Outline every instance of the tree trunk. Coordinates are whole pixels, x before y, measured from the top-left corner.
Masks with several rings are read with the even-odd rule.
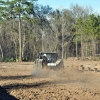
[[[55,51],[58,52],[58,30],[59,29],[55,28],[56,32],[55,34],[56,34],[55,38],[56,42],[55,47]]]
[[[19,60],[21,63],[22,59],[22,42],[21,39],[22,41],[21,36],[21,20],[19,18]]]
[[[82,35],[82,32],[81,35],[81,60],[85,59],[84,58],[83,47]]]
[[[76,40],[76,57],[78,57],[78,51],[77,42],[77,38]]]
[[[63,42],[64,38],[63,33],[63,24],[62,26],[62,60],[64,57],[64,47]]]
[[[86,41],[86,55],[85,55],[87,58],[88,54],[88,50],[87,45],[88,45]]]
[[[62,60],[64,57],[64,24],[63,15],[62,17],[62,45],[61,43],[62,47]]]
[[[92,37],[92,55],[94,59],[96,53],[96,49],[95,38]]]
[[[24,57],[24,53],[25,43],[25,33],[23,36],[22,47],[22,59]]]
[[[17,52],[16,48],[17,50],[17,45],[15,41],[14,42],[15,46],[15,50],[16,62],[18,60],[17,56]]]
[[[0,46],[1,56],[3,60],[3,51],[1,45]]]
[[[42,52],[44,52],[44,48],[43,41],[43,36],[44,32],[42,28]]]

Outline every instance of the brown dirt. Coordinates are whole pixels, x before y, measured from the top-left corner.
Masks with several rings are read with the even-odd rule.
[[[82,72],[83,71],[76,69],[78,68],[66,67],[68,62],[69,63],[72,64],[72,62],[76,64],[79,64],[83,62],[78,62],[73,61],[69,62],[65,61],[65,66],[64,70],[56,71],[44,69],[44,70],[39,69],[35,69],[33,65],[33,62],[21,63],[0,63],[0,100],[100,100],[100,73],[94,72],[90,72],[86,71]],[[88,62],[90,65],[91,63],[92,62]],[[85,62],[83,63],[85,64]],[[87,61],[86,63],[87,65]]]

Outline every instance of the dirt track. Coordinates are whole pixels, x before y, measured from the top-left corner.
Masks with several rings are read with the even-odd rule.
[[[58,72],[57,71],[55,72],[52,70],[45,70],[47,69],[40,71],[42,70],[33,69],[33,63],[31,62],[29,63],[0,63],[0,100],[100,100],[100,73],[93,72],[89,72],[87,71],[83,72],[75,68],[70,68],[66,67],[65,69]]]

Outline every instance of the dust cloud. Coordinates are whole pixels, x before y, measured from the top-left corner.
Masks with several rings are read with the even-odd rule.
[[[31,73],[31,74],[33,77],[44,78],[52,78],[57,77],[57,76],[54,70],[47,69],[45,68],[46,69],[38,68],[34,68]]]
[[[88,86],[86,85],[93,86],[97,85],[96,86],[98,85],[99,86],[100,81],[99,76],[100,78],[100,74],[99,73],[91,72],[85,71],[87,72],[82,72],[81,70],[70,68],[66,68],[58,70],[46,69],[40,69],[34,68],[31,73],[32,76],[38,78],[48,78],[53,79],[54,84],[55,83],[62,84],[73,84],[83,86]]]

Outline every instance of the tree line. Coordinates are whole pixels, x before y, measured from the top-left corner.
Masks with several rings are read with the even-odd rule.
[[[80,57],[81,59],[85,59],[85,58],[90,56],[95,58],[98,53],[99,55],[100,49],[99,51],[100,45],[99,41],[100,37],[100,16],[97,14],[93,13],[93,9],[90,7],[82,7],[77,4],[75,5],[71,5],[70,9],[60,9],[62,10],[57,9],[53,9],[49,6],[44,6],[37,4],[35,0],[11,0],[3,1],[5,0],[0,0],[0,51],[0,61],[34,61],[38,55],[39,52],[57,52],[61,57],[66,59],[68,57]]]

